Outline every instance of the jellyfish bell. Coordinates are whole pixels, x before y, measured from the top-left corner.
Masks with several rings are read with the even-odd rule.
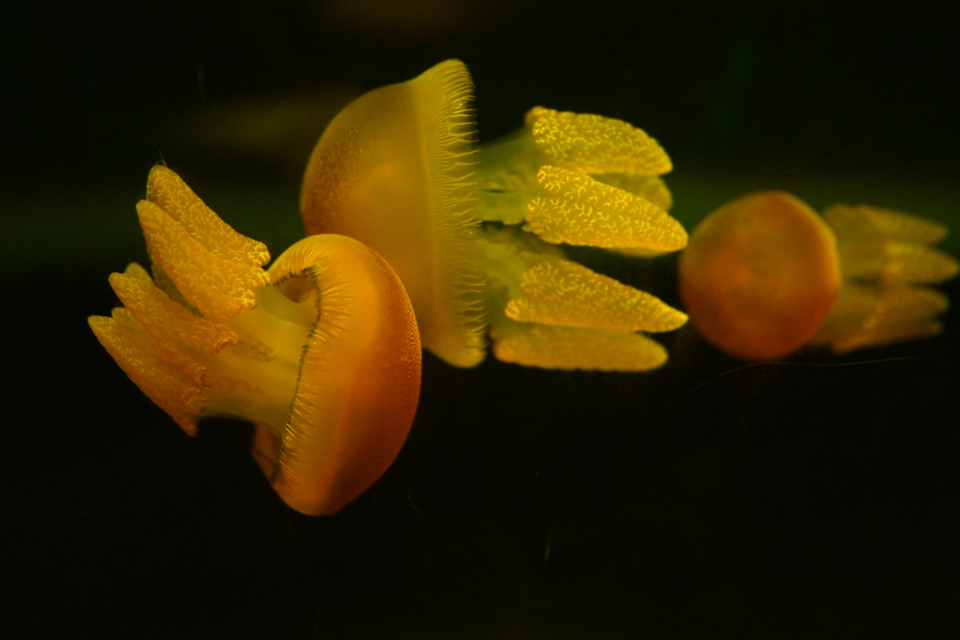
[[[328,514],[338,511],[379,479],[396,458],[410,430],[418,403],[421,373],[421,349],[413,309],[398,277],[382,257],[358,241],[343,236],[321,235],[304,239],[287,249],[267,270],[276,291],[302,308],[309,304],[316,313],[305,315],[312,328],[300,347],[297,387],[283,429],[257,422],[253,451],[257,460],[277,493],[292,507],[306,514]]]
[[[706,339],[726,352],[744,359],[757,360],[778,358],[797,350],[816,333],[837,297],[842,282],[833,233],[810,207],[791,195],[781,192],[763,192],[738,198],[714,211],[698,225],[679,261],[679,288],[682,299],[695,327]]]
[[[451,60],[438,64],[411,81],[381,87],[362,96],[346,107],[329,125],[310,156],[300,196],[306,234],[333,233],[357,238],[380,253],[398,274],[416,311],[423,345],[457,366],[474,366],[484,358],[483,318],[476,311],[482,306],[483,282],[477,238],[479,233],[473,185],[476,164],[473,83],[463,63]]]

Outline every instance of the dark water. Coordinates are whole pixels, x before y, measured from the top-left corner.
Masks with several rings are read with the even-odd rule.
[[[940,338],[838,357],[808,350],[781,362],[747,366],[715,352],[688,328],[662,337],[672,357],[664,369],[645,375],[545,372],[489,361],[474,370],[454,370],[427,354],[420,407],[410,438],[395,465],[369,492],[334,518],[308,518],[289,511],[266,484],[248,452],[249,426],[212,420],[191,440],[134,388],[92,337],[84,319],[116,305],[105,276],[146,255],[134,214],[149,168],[163,157],[227,221],[279,252],[298,237],[297,196],[304,159],[327,119],[354,94],[405,79],[450,56],[464,59],[474,75],[482,140],[510,132],[533,104],[624,118],[653,134],[674,158],[676,216],[689,226],[729,197],[760,188],[787,188],[817,207],[842,200],[906,209],[959,228],[956,13],[895,12],[866,5],[786,3],[705,10],[696,3],[627,8],[603,3],[422,3],[406,14],[375,3],[276,3],[252,9],[241,3],[100,4],[91,10],[27,4],[3,11],[0,65],[5,87],[0,209],[7,375],[0,471],[0,630],[5,637],[509,638],[956,638],[960,630],[958,365],[960,317],[950,310]],[[676,304],[673,257],[621,271]],[[943,288],[957,302],[956,280]],[[955,236],[944,246],[960,254]]]

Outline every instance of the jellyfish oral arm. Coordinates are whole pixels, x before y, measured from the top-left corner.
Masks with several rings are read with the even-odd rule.
[[[633,371],[652,369],[666,362],[666,350],[640,332],[673,331],[686,322],[686,316],[653,296],[620,283],[567,259],[559,245],[568,244],[634,252],[667,252],[683,248],[688,236],[680,224],[666,213],[671,203],[670,195],[659,175],[671,169],[670,159],[654,139],[626,123],[600,116],[559,112],[538,107],[528,112],[524,129],[481,147],[479,154],[479,214],[485,222],[482,235],[486,273],[491,291],[488,309],[494,353],[499,359],[532,366]]]
[[[854,206],[836,204],[824,209],[823,217],[835,234],[843,281],[839,298],[813,341],[827,346],[838,354],[861,348],[873,347],[937,335],[944,329],[937,317],[948,309],[950,299],[932,286],[955,277],[960,269],[957,259],[934,247],[947,235],[947,228],[936,222],[916,215],[864,205]]]

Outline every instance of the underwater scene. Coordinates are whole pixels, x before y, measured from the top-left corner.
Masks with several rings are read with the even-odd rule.
[[[892,9],[859,2],[784,4],[541,3],[530,0],[293,0],[283,3],[173,2],[157,6],[105,1],[67,9],[25,4],[3,10],[4,168],[0,175],[0,278],[9,297],[2,320],[11,353],[0,479],[0,635],[13,638],[635,638],[668,639],[957,637],[960,632],[960,336],[960,179],[955,10]]]

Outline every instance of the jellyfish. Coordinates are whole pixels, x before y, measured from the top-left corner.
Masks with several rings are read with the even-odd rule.
[[[486,357],[488,339],[498,360],[545,368],[635,371],[652,369],[667,361],[666,349],[645,334],[674,330],[686,322],[686,315],[652,295],[594,271],[568,257],[565,246],[590,246],[616,251],[659,253],[682,249],[688,234],[668,213],[671,195],[660,176],[672,169],[670,159],[655,139],[624,121],[534,107],[518,132],[478,148],[471,78],[463,62],[448,59],[407,82],[385,86],[361,96],[332,120],[310,156],[301,191],[301,209],[307,234],[334,233],[356,238],[382,255],[397,272],[411,299],[424,347],[452,365],[474,367]]]
[[[409,431],[418,402],[421,370],[421,349],[413,309],[397,276],[382,257],[356,240],[336,235],[316,235],[293,244],[266,271],[261,267],[271,259],[265,245],[237,233],[204,204],[171,169],[158,165],[149,174],[146,199],[136,205],[152,264],[152,275],[135,262],[108,280],[124,306],[115,308],[111,317],[91,316],[88,323],[98,339],[134,383],[190,435],[196,435],[198,419],[213,416],[235,417],[255,423],[252,454],[282,501],[302,513],[314,515],[335,513],[376,481],[396,457]]]
[[[938,223],[915,215],[863,205],[833,204],[819,217],[807,204],[788,193],[773,191],[746,195],[724,205],[707,216],[692,232],[689,245],[680,256],[678,276],[681,297],[694,327],[709,342],[726,353],[748,361],[781,358],[806,345],[821,345],[837,353],[937,335],[943,328],[937,317],[948,308],[948,297],[931,287],[958,274],[958,261],[933,247],[945,237],[947,229]]]

